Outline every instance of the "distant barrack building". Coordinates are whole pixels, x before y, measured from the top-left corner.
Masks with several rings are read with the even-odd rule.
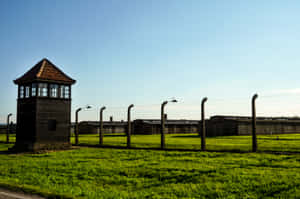
[[[199,125],[199,121],[195,120],[185,120],[181,119],[183,120],[166,120],[165,123],[165,132],[169,134],[182,133],[197,133],[197,132]],[[133,121],[133,134],[158,134],[160,133],[161,125],[161,120],[155,119],[138,119]]]
[[[250,135],[252,131],[251,123],[252,119],[251,117],[237,116],[228,116],[216,115],[218,116],[213,116],[209,119],[205,121],[206,125],[206,136],[218,136],[241,135]],[[257,134],[283,134],[300,133],[300,118],[296,117],[257,117]],[[166,120],[166,133],[170,134],[181,133],[198,133],[201,126],[200,120]],[[159,119],[137,119],[132,122],[132,134],[160,134],[160,128],[161,124]],[[127,122],[113,121],[115,122],[104,121],[104,133],[125,133],[127,126]],[[94,134],[98,133],[99,126],[99,122],[95,121],[84,121],[79,123],[79,134],[87,134],[89,133]]]
[[[126,122],[118,121],[109,122],[111,121],[104,121],[103,124],[104,133],[123,133],[126,131],[126,127],[127,123]],[[79,123],[78,127],[79,131],[79,134],[97,134],[99,129],[99,122],[93,121],[83,121]]]
[[[216,136],[239,135],[250,135],[252,131],[252,127],[251,123],[252,119],[251,117],[235,116],[213,116],[207,121],[207,125],[206,132],[208,136]],[[300,133],[300,118],[296,117],[256,117],[256,130],[257,134],[283,134]]]
[[[175,133],[196,133],[199,125],[199,121],[195,120],[168,120],[166,123],[166,132],[170,134]],[[138,119],[131,122],[131,125],[133,134],[160,134],[160,120],[156,119]],[[103,123],[104,133],[122,133],[126,132],[127,128],[127,122],[121,121],[104,121]],[[79,134],[93,134],[98,133],[99,126],[99,122],[95,121],[83,121],[79,123]]]

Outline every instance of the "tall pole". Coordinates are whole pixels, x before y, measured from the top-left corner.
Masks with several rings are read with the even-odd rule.
[[[254,94],[252,98],[252,151],[255,152],[257,151],[257,144],[256,129],[256,113],[255,100],[257,99],[258,95],[256,94]]]
[[[10,117],[12,114],[13,113],[9,113],[7,116],[7,126],[6,139],[6,143],[9,143],[9,134],[10,128],[9,123],[10,125],[9,121]]]
[[[127,148],[130,148],[131,146],[131,117],[130,112],[132,107],[133,109],[134,105],[132,104],[128,107],[127,122]]]
[[[201,120],[202,124],[201,133],[201,150],[204,151],[206,150],[206,134],[205,119],[205,102],[207,101],[207,97],[206,97],[202,99],[201,106]]]
[[[99,137],[99,144],[102,145],[103,145],[103,112],[106,108],[104,105],[100,110],[100,122]]]
[[[78,145],[78,136],[79,132],[78,121],[78,112],[82,110],[82,108],[78,108],[75,113],[75,129],[76,127],[75,132],[75,144]]]
[[[169,102],[168,101],[164,101],[161,105],[161,149],[164,149],[165,147],[165,128],[164,130],[165,126],[165,122],[164,109],[165,105]]]

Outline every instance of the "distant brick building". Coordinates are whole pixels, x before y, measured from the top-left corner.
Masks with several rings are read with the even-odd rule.
[[[165,130],[167,134],[184,133],[196,133],[198,132],[199,124],[199,120],[166,120],[165,125]],[[134,127],[133,134],[160,134],[161,122],[161,120],[155,119],[136,119],[138,120],[134,120],[133,129]]]
[[[104,121],[103,124],[104,133],[124,133],[126,132],[127,124],[126,122],[116,121]],[[99,133],[99,127],[100,123],[96,121],[83,121],[78,124],[79,134],[95,134]]]
[[[212,116],[206,123],[206,128],[207,132],[206,132],[208,136],[218,136],[239,135],[251,135],[252,129],[252,123],[251,125],[252,117],[230,116]],[[284,117],[256,117],[256,125],[257,123],[256,130],[257,134],[283,134],[300,133],[300,118]]]
[[[196,133],[199,125],[199,121],[195,120],[166,120],[166,133],[172,134],[173,133]],[[160,134],[160,120],[150,119],[139,119],[132,121],[131,128],[132,126],[132,134]],[[104,133],[125,133],[127,128],[127,122],[113,121],[106,121],[102,123],[104,128]],[[99,126],[99,122],[95,121],[83,121],[79,123],[79,134],[94,134],[98,133]]]
[[[71,103],[71,85],[76,82],[65,74],[57,67],[47,59],[43,59],[22,76],[13,82],[18,85],[17,116],[17,124],[15,150],[28,150],[32,151],[44,149],[50,149],[65,148],[70,146],[70,125]]]
[[[212,116],[210,119],[206,120],[206,134],[208,137],[217,136],[244,135],[251,135],[252,130],[251,117],[231,116]],[[300,118],[280,117],[257,117],[257,134],[283,134],[300,133]],[[199,129],[201,126],[200,120],[167,120],[165,125],[166,129],[166,133],[170,134],[181,133],[199,133]],[[132,134],[160,134],[160,130],[161,124],[159,119],[138,119],[133,121],[131,125],[132,129]],[[126,122],[110,122],[106,121],[104,124],[104,133],[125,133],[127,127]],[[92,133],[98,134],[99,122],[87,121],[89,122],[81,122],[79,126],[79,133],[85,134]]]

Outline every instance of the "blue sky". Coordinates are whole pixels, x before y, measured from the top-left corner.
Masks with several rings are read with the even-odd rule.
[[[4,122],[8,112],[16,113],[16,86],[12,81],[24,73],[45,56],[78,82],[73,86],[72,119],[76,108],[90,104],[94,109],[80,112],[80,120],[97,120],[100,106],[106,105],[105,120],[112,114],[115,120],[126,120],[126,107],[134,102],[133,118],[159,118],[160,103],[174,97],[180,101],[176,104],[168,104],[166,110],[170,118],[200,119],[200,104],[203,97],[208,96],[207,115],[226,114],[250,115],[250,98],[256,91],[259,95],[257,115],[280,116],[300,116],[300,80],[299,76],[300,68],[300,41],[299,37],[300,25],[300,1],[258,0],[249,1],[193,0],[186,1],[178,0],[113,0],[109,1],[93,0],[82,1],[78,0],[0,0],[0,68],[1,72],[0,85],[1,98],[0,111],[0,122]]]

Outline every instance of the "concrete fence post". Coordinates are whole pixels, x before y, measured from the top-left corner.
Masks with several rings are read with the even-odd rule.
[[[257,144],[256,129],[256,113],[255,100],[257,99],[258,95],[256,94],[254,94],[252,98],[252,151],[255,152],[257,151]]]
[[[164,109],[165,105],[169,102],[168,101],[164,101],[161,105],[161,130],[160,128],[161,132],[161,149],[164,149],[165,147],[165,128],[164,130],[165,126],[165,118]]]
[[[9,113],[7,116],[7,125],[6,138],[6,143],[9,143],[9,139],[10,125],[9,120],[12,115],[12,113]]]
[[[85,106],[87,107],[81,108],[76,109],[75,116],[75,144],[78,145],[79,141],[78,142],[79,132],[79,128],[78,119],[78,115],[79,111],[92,108],[90,105]]]
[[[161,105],[161,130],[160,128],[161,132],[161,149],[165,149],[165,123],[167,116],[168,115],[164,114],[164,109],[165,105],[169,102],[175,103],[178,102],[176,99],[175,99],[168,101],[164,101]]]
[[[205,102],[207,101],[207,97],[206,97],[202,99],[201,106],[201,124],[202,122],[201,131],[201,150],[204,151],[206,150],[206,134],[205,119]]]
[[[130,148],[131,146],[131,117],[130,112],[132,107],[133,109],[134,105],[132,104],[128,107],[127,122],[127,148]]]
[[[103,136],[104,132],[103,127],[103,112],[106,108],[104,105],[100,110],[100,119],[99,134],[99,143],[102,147],[103,143]]]
[[[75,113],[75,143],[77,146],[79,142],[78,139],[79,131],[78,116],[78,112],[82,110],[82,108],[78,108]]]

